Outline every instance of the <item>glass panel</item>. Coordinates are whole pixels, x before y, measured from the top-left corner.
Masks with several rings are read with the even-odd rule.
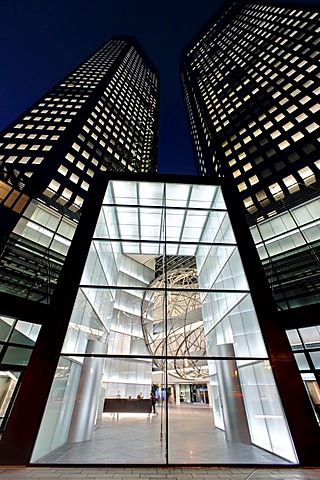
[[[152,361],[137,358],[133,359],[95,358],[91,357],[61,358],[51,390],[49,400],[33,454],[31,460],[40,463],[67,463],[142,464],[160,464],[165,462],[166,416],[165,388],[160,384],[152,385]]]
[[[4,423],[8,414],[8,410],[13,400],[14,393],[15,393],[19,378],[20,374],[19,372],[9,371],[0,371],[0,431],[3,431]]]
[[[28,364],[32,351],[33,350],[25,348],[13,347],[9,346],[3,358],[2,362],[3,364],[14,365],[18,365],[25,366]]]
[[[70,353],[85,353],[88,340],[93,339],[103,342],[106,346],[106,353],[110,354],[133,355],[148,355],[147,342],[149,330],[152,326],[153,317],[158,326],[162,324],[164,316],[163,293],[157,295],[152,291],[133,289],[105,289],[83,288],[79,290],[63,348],[63,352]]]
[[[318,351],[316,352],[310,352],[310,356],[312,360],[313,364],[316,369],[320,369],[320,352]]]
[[[233,360],[210,361],[210,375],[205,385],[194,384],[174,385],[175,398],[174,403],[168,402],[168,444],[169,448],[168,457],[170,463],[196,464],[209,463],[220,463],[223,455],[223,463],[248,463],[253,464],[261,462],[261,454],[265,463],[279,463],[278,455],[282,457],[279,462],[295,461],[295,455],[270,366],[265,362],[244,363],[240,364]],[[197,397],[201,398],[200,391],[205,400],[207,392],[208,402],[197,402]]]
[[[240,256],[220,188],[215,186],[172,185],[125,182],[110,182],[105,197],[109,204],[102,207],[66,336],[61,357],[32,460],[42,463],[166,464],[225,463],[284,463],[297,461],[278,395]],[[200,207],[200,211],[188,210],[188,206]],[[204,210],[213,206],[219,210]],[[117,201],[122,206],[112,206]]]
[[[290,330],[286,331],[292,350],[293,349],[298,349],[302,347],[302,343],[299,335],[297,330]]]
[[[0,319],[0,340],[5,342],[6,341],[7,341],[11,332],[12,328],[12,326],[16,320],[8,317],[1,316]]]
[[[294,356],[296,360],[299,370],[310,370],[307,360],[304,353],[294,353]]]
[[[318,326],[313,326],[315,327],[310,327],[299,329],[299,332],[302,338],[306,348],[311,348],[320,347],[320,327]]]
[[[15,324],[15,328],[10,339],[10,342],[32,346],[34,345],[39,333],[41,326],[27,322],[19,321]]]

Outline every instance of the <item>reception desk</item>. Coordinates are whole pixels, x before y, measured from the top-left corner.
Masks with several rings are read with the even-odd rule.
[[[104,407],[103,412],[108,413],[151,413],[151,399],[139,399],[117,398],[105,398],[104,403]]]

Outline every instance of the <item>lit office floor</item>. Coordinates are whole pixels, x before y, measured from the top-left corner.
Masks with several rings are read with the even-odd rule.
[[[166,464],[166,422],[158,406],[158,414],[149,416],[145,414],[128,416],[124,414],[104,414],[102,424],[96,431],[92,441],[64,445],[39,460],[37,463],[48,464],[64,464],[119,465],[130,464],[134,465]],[[224,432],[213,428],[212,415],[211,409],[205,405],[182,405],[169,407],[169,439],[168,464],[188,465],[215,464],[285,465],[289,463],[284,460],[255,446],[225,441]]]

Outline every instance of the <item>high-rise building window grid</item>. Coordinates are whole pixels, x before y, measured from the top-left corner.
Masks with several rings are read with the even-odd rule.
[[[42,126],[36,124],[44,120],[49,122],[48,126],[43,126],[42,131],[42,139],[39,134],[39,140],[44,140],[47,142],[49,138],[54,141],[58,140],[58,135],[52,135],[46,138],[45,139],[43,133],[47,130],[55,129],[54,125],[50,124],[51,121],[57,122],[62,120],[62,118],[57,117],[57,114],[64,115],[68,114],[68,110],[61,110],[63,108],[75,109],[74,111],[70,111],[71,116],[76,114],[77,109],[81,108],[81,105],[72,105],[72,103],[64,105],[62,103],[58,104],[61,105],[60,111],[56,110],[48,110],[48,108],[43,108],[43,113],[48,113],[52,115],[49,117],[44,117],[34,116],[38,114],[39,110],[38,108],[34,108],[30,111],[33,113],[33,117],[30,115],[25,116],[24,119],[27,122],[31,121],[35,122],[30,126],[30,128],[39,128]],[[61,87],[65,86],[64,90],[74,86],[76,89],[77,85],[74,84],[69,83],[74,76],[74,81],[76,81],[79,85],[79,81],[82,82],[78,77],[84,76],[81,72],[80,75],[77,69],[77,71],[73,73],[66,79],[65,83],[61,83],[60,87],[58,87],[52,96],[45,97],[45,102],[42,102],[43,107],[47,107],[49,106],[54,107],[55,105],[53,101],[59,102],[64,101],[69,101],[65,98],[61,99],[58,95],[62,96],[66,94]],[[79,202],[72,202],[72,196],[69,192],[66,196],[66,193],[75,189],[71,186],[65,190],[61,187],[60,191],[57,190],[57,181],[56,186],[53,190],[53,194],[49,192],[52,190],[52,181],[45,193],[51,197],[54,195],[59,195],[60,201],[63,204],[72,203],[71,207],[72,210],[75,211],[79,208]],[[136,65],[135,69],[136,67],[144,71],[144,77],[142,78],[146,78],[143,87],[150,83],[150,77],[154,83],[154,78],[147,74],[148,70],[145,68],[141,59],[138,61],[135,59],[139,58],[137,53],[135,53],[133,48],[131,48],[127,55],[128,64],[125,68],[130,70],[130,65]],[[35,151],[40,150],[46,151],[50,151],[53,146],[53,144],[38,145],[36,144],[21,143],[18,145],[11,143],[9,143],[4,147],[8,149],[13,149],[22,150],[26,150],[30,149]],[[100,145],[106,149],[111,154],[113,153],[113,149],[110,144],[114,141],[109,142],[109,147],[101,138],[99,141]],[[149,147],[146,151],[144,156],[150,157],[146,162],[146,166],[141,166],[142,171],[146,169],[150,163],[150,158],[152,154]],[[14,157],[13,155],[10,155],[10,159],[6,162],[12,164],[17,162],[21,163],[21,160],[19,160],[19,156]],[[107,157],[103,157],[106,159],[102,160],[101,168],[103,169],[108,168],[108,162]],[[122,159],[122,169],[130,167],[130,163],[131,159],[127,162]],[[86,97],[84,98],[78,98],[78,102],[84,103],[89,97],[88,93],[82,96]],[[129,136],[125,145],[126,152],[129,152],[124,155],[130,155],[130,147],[128,142]],[[35,167],[29,167],[29,172],[24,171],[24,175],[31,176]],[[90,60],[81,67],[82,70],[90,67],[92,60]],[[138,153],[137,158],[141,163],[141,155],[142,151],[140,147],[138,147]],[[139,114],[143,118],[142,112],[137,111],[133,119],[135,122]],[[124,72],[123,68],[120,67],[117,77],[120,78]],[[152,143],[153,141],[153,137],[149,136],[150,137],[145,136],[146,140]],[[9,131],[6,138],[14,137],[14,133],[10,132]],[[95,147],[90,140],[87,144],[91,149]],[[81,183],[80,188],[86,187],[85,188],[87,191],[87,183]],[[109,67],[112,63],[113,58],[107,58],[108,62]],[[123,102],[119,102],[117,107],[123,109]],[[71,117],[66,117],[64,121],[71,122]],[[74,197],[80,193],[78,189],[73,196]],[[70,98],[71,103],[77,100],[74,98]],[[24,164],[28,163],[25,156],[23,162]],[[117,44],[116,47],[113,47],[118,49],[117,55],[119,53],[119,49]],[[21,128],[23,128],[24,124],[17,125]],[[130,55],[135,57],[134,62],[131,58]],[[119,153],[114,154],[120,159]],[[119,44],[123,44],[121,48],[125,45],[124,41]],[[118,168],[116,167],[112,167],[111,165],[111,170]],[[23,177],[23,172],[20,175],[21,180]],[[100,74],[100,80],[104,77]],[[37,161],[34,165],[40,165]],[[29,128],[29,124],[24,127]],[[28,140],[34,140],[34,138],[30,139],[30,136]],[[66,182],[68,177],[66,177],[64,182]],[[115,89],[119,90],[118,85]],[[130,108],[129,102],[126,103]],[[71,176],[74,172],[70,171]],[[79,93],[75,95],[79,97]],[[135,103],[137,103],[137,99],[135,99]],[[132,135],[132,131],[128,133]],[[20,137],[24,134],[20,133]],[[111,108],[114,108],[111,103]],[[31,162],[33,157],[30,157]],[[108,54],[108,48],[106,53]],[[137,79],[137,75],[134,75]],[[154,100],[154,106],[155,104],[155,98]],[[65,165],[64,168],[68,168]],[[104,112],[102,115],[105,116]],[[92,173],[90,176],[93,177]],[[59,90],[61,90],[60,95]],[[4,161],[6,161],[4,156]],[[137,165],[138,169],[140,167]],[[125,115],[125,112],[122,113]],[[62,192],[65,192],[63,195]],[[90,128],[89,131],[90,134]]]
[[[14,123],[5,130],[2,145],[2,180],[0,190],[2,204],[7,208],[21,214],[27,206],[34,193],[24,190],[29,188],[29,181],[35,175],[35,186],[39,180],[39,176],[43,175],[41,192],[36,193],[38,205],[47,204],[55,211],[59,211],[65,220],[75,221],[75,227],[92,180],[98,170],[121,171],[119,170],[147,171],[155,168],[156,163],[158,84],[156,75],[149,71],[153,66],[140,57],[140,49],[130,45],[130,41],[116,40],[110,41],[97,53],[78,68]],[[10,256],[14,244],[23,249],[24,242],[32,242],[32,238],[24,239],[19,229],[10,236],[1,261],[3,266],[8,264],[6,258]],[[48,281],[49,300],[64,260],[64,255],[57,260],[50,248],[43,255],[48,263],[57,261],[59,265],[52,281]],[[10,293],[26,296],[21,285],[11,286]],[[94,79],[95,94],[91,88],[83,89],[83,82],[90,82],[92,78],[99,79],[99,86]],[[21,266],[17,265],[13,269],[13,278]],[[131,84],[136,82],[136,87],[132,89]],[[125,86],[123,91],[118,84]],[[137,121],[142,122],[137,128]],[[30,268],[30,276],[34,272]],[[26,278],[26,286],[30,280]],[[35,257],[41,262],[35,252]]]
[[[269,198],[269,201],[274,198],[278,198],[282,195],[285,195],[282,193],[284,189],[285,191],[285,184],[280,185],[275,187],[268,185],[268,181],[265,188],[266,192],[266,195],[265,193],[266,198]],[[306,60],[302,60],[299,64],[299,68],[303,69],[297,78],[297,81],[304,81],[304,77],[306,76],[307,77],[309,73],[310,73],[315,69],[315,65],[310,65],[307,70],[309,70],[309,72],[305,70],[305,64]],[[283,141],[278,141],[275,145],[276,149],[280,151],[286,149],[290,144],[290,140],[289,142],[286,135],[286,137]],[[243,146],[242,149],[246,145],[241,143],[244,142],[249,142],[253,139],[250,135],[245,138],[244,139],[240,138],[240,142],[236,143],[233,148],[236,148],[236,152],[238,153],[237,149],[241,148],[242,144]],[[253,178],[258,178],[260,182],[266,183],[267,182],[263,181],[263,176],[261,179],[261,175],[262,173],[266,179],[270,174],[268,174],[267,170],[265,170],[263,174],[263,170],[258,176],[259,177],[253,177],[249,184],[259,183]],[[306,95],[302,96],[303,95],[302,93],[299,97],[300,103],[298,112],[299,111],[301,111],[301,106],[307,103],[308,103],[310,97]],[[219,83],[219,78],[225,78],[223,72],[224,67],[225,69],[226,63],[229,63],[230,59],[230,57],[228,62],[224,62],[222,68],[221,65],[221,58],[216,57],[219,61],[219,68],[221,68],[222,72],[223,73],[218,73],[217,83],[218,81]],[[309,134],[310,130],[314,129],[315,131],[318,127],[318,123],[314,122],[309,125],[304,126]],[[226,114],[227,116],[229,112],[225,112],[222,116],[223,108],[219,108],[221,109],[217,112],[217,120],[223,118]],[[285,112],[282,112],[277,115],[276,119],[278,123],[283,117],[285,120]],[[247,186],[246,182],[243,182],[239,184],[239,186],[240,191],[246,190]],[[253,212],[257,207],[253,204],[257,203],[255,199],[251,200],[251,204],[249,207]],[[265,78],[266,86],[270,80],[266,74],[267,73],[269,73],[270,69],[263,73],[263,74]],[[249,24],[248,20],[247,16],[249,11],[245,11],[247,12],[241,17]],[[260,129],[256,129],[255,134],[255,136],[260,136],[262,131],[260,127]],[[245,53],[245,56],[251,55],[252,49],[252,45],[250,41],[250,45],[251,49]],[[278,134],[275,130],[272,134],[274,138],[273,140],[275,140],[278,135],[279,138],[280,132]],[[241,20],[237,20],[234,22],[239,24],[239,28],[243,29],[243,24],[239,21]],[[244,39],[240,40],[240,44],[243,43],[244,45],[248,45],[248,41]],[[303,180],[304,182],[305,178],[304,176],[301,180],[301,176],[299,176],[299,172],[297,172],[298,178],[297,182]],[[313,80],[309,79],[305,84],[308,88]],[[298,140],[297,136],[298,134],[292,134],[294,142]],[[221,125],[216,128],[216,131],[219,131],[223,129],[223,125],[219,124]],[[309,177],[308,182],[309,184],[313,177],[314,177],[313,173],[313,171]],[[273,93],[273,97],[277,98],[280,93],[281,92],[275,92],[277,93]],[[299,93],[296,88],[292,93],[295,95],[299,95],[300,91]],[[211,59],[207,68],[212,66],[212,58],[214,59],[211,54]],[[285,164],[283,161],[280,163],[278,162],[279,166],[282,165],[282,168],[285,168]],[[249,100],[250,96],[250,92],[248,96],[244,96],[245,101]],[[236,50],[241,50],[241,48],[238,43],[238,46],[233,48]],[[203,60],[207,60],[208,59],[208,55],[203,56]],[[246,80],[248,81],[243,84],[248,83],[251,90],[252,90],[252,88],[249,82],[249,79]],[[200,88],[202,88],[202,92],[204,92],[205,87],[200,84]],[[225,102],[225,98],[222,98],[221,104],[222,106]],[[235,124],[230,127],[235,131],[236,131]],[[256,93],[260,90],[257,88],[252,92]],[[265,55],[264,51],[261,51],[260,55],[265,56]],[[270,85],[269,89],[274,90],[274,86]],[[306,144],[305,149],[311,149],[312,151],[312,147],[308,147]],[[307,40],[312,40],[313,36],[309,36]],[[314,95],[317,95],[318,92],[317,89],[314,91]],[[219,91],[218,89],[217,95],[222,92],[221,88]],[[274,58],[270,59],[270,63],[274,62]],[[301,140],[303,135],[301,132],[299,133]],[[228,154],[232,153],[232,149],[231,151],[229,147]],[[225,121],[224,128],[228,123],[228,121]],[[276,150],[274,148],[270,150],[270,153],[273,149],[274,154]],[[221,41],[217,41],[218,44],[222,45]],[[292,60],[297,61],[298,57],[296,57]],[[237,89],[239,92],[239,88],[242,88],[241,84]],[[234,39],[234,34],[229,36]],[[278,49],[278,47],[273,47],[273,49],[273,50]],[[312,107],[313,109],[317,108],[315,105]],[[286,56],[290,55],[289,51]],[[262,171],[260,167],[258,171]],[[295,87],[293,86],[292,86],[291,90]],[[210,94],[209,90],[206,92]],[[305,118],[307,118],[307,116],[305,113]],[[269,48],[273,46],[271,44]],[[314,52],[315,55],[318,52]],[[276,71],[274,75],[277,75]],[[299,120],[299,115],[297,119]],[[234,26],[230,28],[234,28]],[[230,34],[230,32],[226,33]],[[279,62],[278,60],[278,64],[279,66]],[[260,78],[262,78],[261,76],[260,74]],[[217,100],[217,98],[213,100]],[[238,107],[240,106],[238,103]],[[211,108],[211,112],[212,114],[212,110]],[[250,24],[249,26],[251,29]],[[232,121],[232,119],[229,120]],[[313,16],[315,15],[314,13]]]

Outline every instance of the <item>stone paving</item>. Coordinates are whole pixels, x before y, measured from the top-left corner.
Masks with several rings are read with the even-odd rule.
[[[0,480],[19,480],[23,479],[42,480],[50,480],[54,479],[69,480],[102,480],[202,480],[308,480],[320,480],[320,468],[244,468],[222,467],[212,467],[208,468],[200,467],[195,467],[177,468],[171,467],[165,468],[161,467],[143,468],[110,468],[106,467],[96,468],[70,467],[65,468],[61,467],[29,467],[25,468],[7,467],[0,467]]]

